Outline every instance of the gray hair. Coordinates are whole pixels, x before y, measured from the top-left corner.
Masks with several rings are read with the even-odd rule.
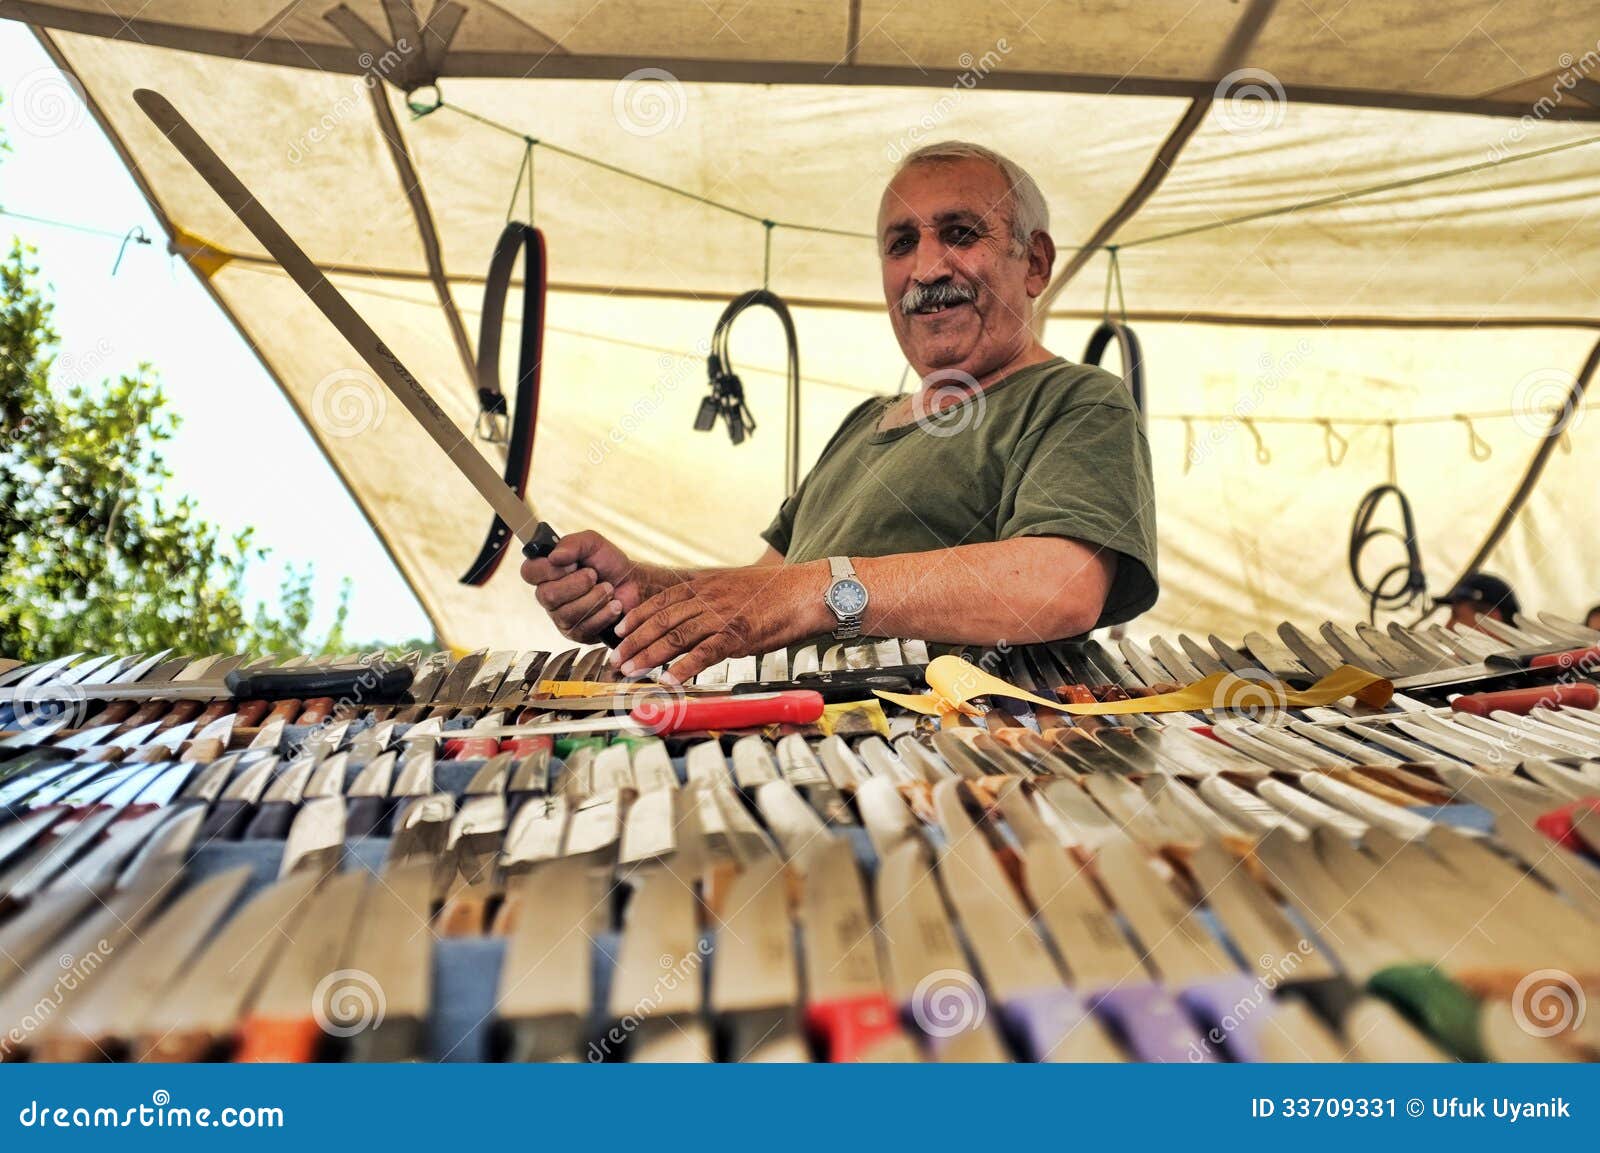
[[[1036,232],[1049,232],[1049,212],[1047,204],[1035,181],[1025,170],[1008,158],[979,144],[963,141],[945,141],[925,145],[906,155],[896,167],[896,175],[915,164],[972,159],[984,161],[997,168],[1008,183],[1011,202],[1011,223],[1014,255],[1025,253]]]

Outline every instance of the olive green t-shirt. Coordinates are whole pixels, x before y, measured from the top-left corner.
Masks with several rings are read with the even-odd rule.
[[[1072,538],[1119,554],[1115,575],[1097,627],[1129,620],[1151,607],[1157,598],[1155,505],[1149,445],[1130,394],[1120,379],[1097,367],[1074,364],[1059,358],[1023,369],[943,412],[887,431],[878,431],[879,420],[898,397],[874,397],[853,409],[796,492],[762,535],[791,564],[833,556],[881,556],[1041,535]]]

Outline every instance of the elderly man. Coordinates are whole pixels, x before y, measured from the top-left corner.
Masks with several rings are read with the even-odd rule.
[[[922,384],[914,394],[869,399],[850,412],[807,477],[762,535],[769,547],[750,567],[682,570],[633,561],[595,532],[570,533],[546,559],[525,561],[521,572],[565,636],[589,642],[611,624],[623,639],[615,657],[626,674],[668,664],[667,679],[680,681],[727,657],[770,651],[805,641],[895,636],[956,644],[1029,643],[1072,636],[1132,618],[1152,605],[1157,597],[1155,521],[1149,447],[1127,390],[1117,377],[1052,355],[1033,334],[1033,301],[1047,288],[1055,255],[1045,202],[1033,179],[1011,161],[979,145],[945,142],[907,155],[882,196],[877,230],[884,291],[895,336]]]

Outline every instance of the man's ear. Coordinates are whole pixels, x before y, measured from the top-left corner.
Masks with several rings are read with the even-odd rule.
[[[1026,284],[1026,289],[1030,298],[1036,298],[1044,292],[1050,281],[1052,269],[1056,255],[1056,249],[1051,237],[1045,231],[1038,231],[1032,234],[1026,255],[1028,266]]]

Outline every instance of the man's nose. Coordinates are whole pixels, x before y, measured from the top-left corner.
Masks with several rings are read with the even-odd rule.
[[[928,238],[918,245],[912,273],[913,281],[924,286],[943,281],[953,280],[953,273],[948,261],[949,249],[935,238]]]

